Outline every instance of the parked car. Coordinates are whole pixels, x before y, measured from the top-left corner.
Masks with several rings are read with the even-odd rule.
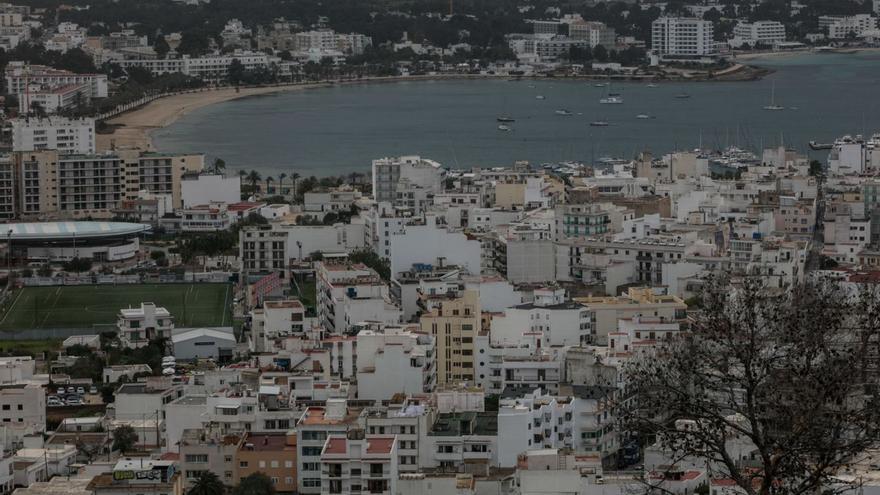
[[[76,393],[79,395],[85,395],[86,392],[85,391],[84,387],[77,387]]]
[[[95,385],[91,385],[89,389],[89,393],[92,394],[97,394],[98,392],[98,390],[96,386]]]
[[[76,389],[74,386],[71,386],[67,387],[67,392],[68,394],[72,394],[76,393]]]
[[[54,400],[47,400],[47,407],[60,407],[65,405],[66,404],[56,397]]]
[[[77,397],[75,398],[68,398],[66,402],[67,406],[78,406],[83,405],[83,403],[81,399]]]

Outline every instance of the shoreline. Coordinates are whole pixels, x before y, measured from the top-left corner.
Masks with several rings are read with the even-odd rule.
[[[443,74],[404,76],[372,77],[348,80],[340,80],[310,83],[238,88],[224,87],[163,97],[113,117],[104,121],[112,128],[112,132],[96,134],[96,149],[100,152],[116,149],[132,149],[137,148],[147,151],[158,151],[153,144],[152,133],[169,126],[192,112],[208,106],[249,97],[271,95],[304,90],[363,84],[377,84],[415,81],[419,82],[453,80],[501,80],[610,81],[666,83],[709,82],[733,82],[758,80],[769,72],[765,69],[737,63],[732,67],[718,73],[718,77],[675,77],[651,75],[639,76],[614,76],[592,75],[558,77],[473,74]]]
[[[747,62],[754,60],[770,59],[791,57],[801,55],[823,54],[834,55],[842,55],[860,53],[880,53],[880,47],[850,47],[832,48],[824,50],[820,50],[810,47],[811,48],[777,51],[749,52],[744,52],[736,53],[734,57],[730,60],[734,62],[740,61]]]

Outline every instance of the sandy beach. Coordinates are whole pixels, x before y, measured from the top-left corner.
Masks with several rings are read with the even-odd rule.
[[[132,111],[127,112],[107,121],[111,125],[116,126],[112,134],[98,134],[96,146],[100,152],[114,147],[123,149],[136,148],[154,150],[150,134],[154,130],[165,127],[192,111],[211,105],[240,98],[289,91],[296,91],[311,88],[328,86],[323,84],[310,84],[236,89],[228,88],[176,95],[158,99]]]

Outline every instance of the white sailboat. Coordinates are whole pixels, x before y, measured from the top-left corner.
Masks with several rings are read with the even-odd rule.
[[[764,106],[764,110],[776,111],[780,111],[785,109],[785,107],[775,104],[775,82],[774,80],[771,87],[771,96],[770,105]]]

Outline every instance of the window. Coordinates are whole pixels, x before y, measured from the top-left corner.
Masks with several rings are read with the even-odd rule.
[[[229,463],[229,462],[233,462],[233,456],[232,456],[226,455],[228,456],[224,456],[224,462]]]
[[[247,468],[249,464],[248,465],[248,461],[240,461],[239,466],[241,468]]]
[[[289,485],[293,484],[293,478],[288,476],[289,477],[285,477],[285,484]]]
[[[273,485],[274,485],[278,484],[279,480],[279,478],[277,477],[271,477],[271,481]]]
[[[208,463],[208,454],[187,454],[185,457],[185,461],[188,463]]]
[[[273,468],[278,468],[280,464],[279,465],[279,461],[275,460],[272,460],[270,463],[270,467]]]
[[[293,468],[293,461],[287,460],[286,459],[284,466],[286,468]]]

